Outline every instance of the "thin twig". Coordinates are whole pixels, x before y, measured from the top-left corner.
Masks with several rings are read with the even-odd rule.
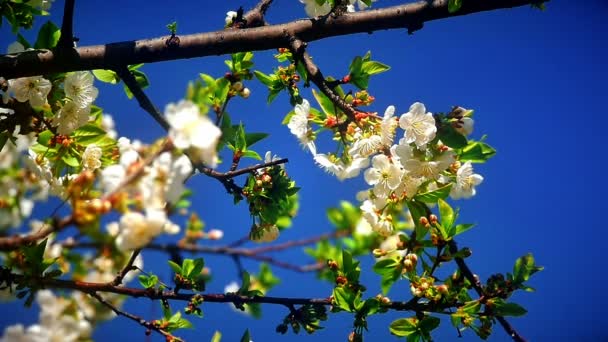
[[[325,95],[339,108],[344,112],[350,121],[355,121],[356,111],[352,106],[344,101],[339,95],[335,93],[333,89],[329,87],[320,69],[313,61],[305,49],[306,43],[292,35],[289,43],[291,51],[297,61],[303,64],[309,76],[309,78],[319,89]]]
[[[73,22],[74,12],[75,0],[66,0],[65,3],[61,29],[61,33],[60,38],[57,44],[58,49],[66,51],[70,49],[74,48]]]
[[[123,66],[116,68],[115,72],[117,73],[119,77],[123,80],[125,84],[137,100],[139,104],[144,110],[150,114],[155,121],[159,124],[167,131],[169,130],[170,126],[168,122],[139,86],[135,78],[131,72],[127,67],[123,65]]]
[[[130,319],[134,321],[147,329],[155,331],[160,334],[166,337],[174,337],[173,335],[166,331],[157,327],[152,323],[138,316],[119,309],[115,306],[101,297],[98,293],[94,291],[90,292],[84,292],[88,294],[92,297],[95,298],[98,302],[112,310],[116,315],[125,317]]]
[[[132,253],[130,257],[125,265],[113,280],[111,285],[117,286],[121,284],[123,280],[129,272],[135,269],[134,264],[135,261],[137,257],[140,253],[142,249],[135,249]]]

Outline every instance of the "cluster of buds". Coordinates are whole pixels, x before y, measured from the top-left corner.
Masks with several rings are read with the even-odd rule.
[[[280,80],[291,92],[297,90],[297,85],[296,83],[300,81],[300,77],[297,73],[295,64],[291,63],[289,66],[285,67],[279,66],[276,73]]]
[[[410,289],[412,293],[415,297],[424,297],[432,301],[437,301],[441,300],[441,298],[449,293],[448,285],[444,284],[438,285],[433,285],[435,279],[432,277],[420,277],[417,281],[412,281],[410,285]]]
[[[372,104],[375,100],[375,97],[369,94],[366,90],[362,90],[355,93],[354,98],[352,102],[352,106],[355,107],[364,106],[368,106]]]
[[[249,88],[245,87],[242,81],[243,78],[250,79],[251,75],[248,70],[244,70],[244,74],[242,76],[241,73],[235,74],[228,72],[224,75],[224,78],[231,82],[229,94],[228,92],[228,97],[232,97],[238,95],[246,99],[250,96],[251,92]]]
[[[74,202],[73,206],[73,218],[76,223],[80,225],[84,225],[95,222],[99,216],[108,213],[112,208],[112,204],[108,200],[96,198],[89,200],[78,200]]]
[[[60,145],[64,147],[65,148],[69,147],[73,142],[73,141],[70,137],[65,135],[57,134],[52,137],[49,141],[49,147],[55,147],[56,145]]]
[[[513,285],[512,281],[505,279],[504,274],[495,274],[490,276],[484,289],[484,293],[489,297],[496,297],[505,299],[508,298],[515,289]]]
[[[390,305],[391,303],[391,302],[390,298],[382,295],[383,294],[378,294],[377,296],[376,294],[376,299],[383,305]]]
[[[416,254],[410,253],[404,257],[403,264],[404,268],[404,272],[411,272],[415,270],[417,264],[418,258]]]
[[[194,314],[198,316],[202,316],[202,311],[199,306],[203,303],[204,299],[202,295],[201,294],[197,294],[193,296],[192,297],[190,301],[189,300],[187,307],[183,310],[187,314]]]

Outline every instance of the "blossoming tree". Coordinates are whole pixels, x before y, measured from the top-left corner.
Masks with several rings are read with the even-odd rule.
[[[389,71],[389,66],[372,58],[370,53],[352,58],[347,76],[325,77],[307,51],[308,43],[334,36],[406,27],[411,34],[427,21],[478,12],[525,5],[543,6],[534,1],[512,0],[425,1],[383,8],[373,0],[300,0],[309,18],[274,26],[263,17],[274,1],[263,0],[251,10],[229,11],[219,31],[179,36],[176,22],[168,25],[169,35],[150,40],[76,48],[72,28],[75,0],[66,0],[61,28],[49,21],[42,26],[33,44],[18,33],[50,10],[50,1],[0,1],[1,17],[12,27],[16,40],[0,59],[0,90],[3,100],[0,110],[0,288],[4,297],[22,300],[27,307],[37,300],[40,308],[39,322],[28,327],[21,324],[6,327],[1,341],[87,340],[98,323],[111,319],[128,319],[147,333],[158,333],[170,341],[179,341],[180,330],[196,324],[196,318],[213,303],[225,303],[257,316],[261,305],[285,305],[286,317],[275,326],[278,333],[316,332],[336,311],[352,314],[352,330],[344,334],[351,341],[363,340],[368,317],[401,310],[404,316],[389,324],[390,333],[411,341],[428,341],[444,316],[456,329],[455,334],[475,334],[485,340],[497,324],[516,341],[524,340],[507,318],[527,313],[523,307],[509,300],[514,291],[530,290],[526,282],[539,268],[530,254],[517,259],[511,273],[497,273],[484,282],[466,264],[471,250],[459,247],[455,239],[473,226],[459,220],[453,201],[473,197],[485,179],[475,171],[475,165],[488,161],[496,152],[486,141],[470,138],[474,127],[473,110],[457,106],[431,114],[423,103],[399,104],[380,110],[373,107],[376,94],[369,86],[372,76]],[[337,178],[337,186],[362,175],[367,185],[357,194],[357,203],[344,202],[327,212],[334,230],[318,236],[259,247],[242,247],[248,240],[270,244],[294,221],[297,230],[298,186],[288,173],[288,160],[266,153],[264,158],[252,148],[268,134],[249,131],[226,111],[230,103],[250,97],[249,82],[260,82],[268,89],[268,103],[284,92],[293,107],[282,122],[309,155],[311,162]],[[246,238],[219,247],[208,242],[225,238],[222,230],[207,230],[188,199],[195,190],[188,187],[190,177],[208,177],[219,181],[236,203],[246,201],[251,222]],[[227,69],[217,77],[205,74],[189,84],[184,99],[168,104],[162,114],[143,90],[149,84],[141,63],[225,54]],[[96,105],[99,83],[122,84],[128,97],[134,99],[167,133],[152,144],[145,144],[115,132],[112,118]],[[265,294],[279,282],[272,272],[273,267],[316,272],[319,278],[332,284],[334,290],[324,298],[272,297]],[[242,279],[221,293],[208,293],[205,289],[210,277],[203,258],[185,258],[185,254],[221,254],[234,259]],[[149,321],[129,311],[122,303],[129,297],[158,300],[163,313]],[[271,258],[266,253],[307,246],[315,264],[299,266]],[[255,69],[253,51],[275,49],[277,66],[273,71]],[[375,272],[381,277],[381,294],[369,294],[360,279],[361,272]],[[142,255],[149,250],[163,251],[169,256],[166,265],[144,268]],[[59,205],[48,217],[32,217],[32,208],[50,200]],[[263,262],[258,274],[250,274],[239,261],[245,257]],[[390,289],[396,284],[408,284],[411,295],[388,298]],[[357,258],[373,258],[373,269],[364,269]],[[218,152],[231,151],[231,160],[220,160]],[[174,275],[167,280],[158,275],[164,268]]]

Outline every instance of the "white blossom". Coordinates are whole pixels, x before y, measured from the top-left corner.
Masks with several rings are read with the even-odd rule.
[[[453,199],[468,198],[473,197],[476,193],[475,186],[479,185],[483,181],[483,177],[481,175],[473,173],[473,168],[470,161],[465,162],[457,171],[456,180],[450,191],[450,195]]]
[[[208,117],[200,114],[198,107],[190,101],[182,100],[176,104],[172,103],[166,106],[165,115],[170,125],[169,136],[177,148],[184,149],[192,148],[192,152],[191,157],[196,161],[201,161],[209,167],[216,167],[218,159],[216,148],[221,135],[221,131],[218,127],[214,125]]]
[[[45,79],[41,76],[35,76],[31,77],[26,77],[10,80],[8,81],[9,85],[9,92],[13,92],[17,101],[22,102],[29,101],[31,106],[35,107],[44,106],[47,102],[47,97],[51,90],[52,86],[51,82]]]
[[[101,165],[102,149],[95,144],[89,144],[86,148],[82,156],[82,163],[84,168],[90,170],[94,170],[102,166]]]
[[[102,114],[101,124],[101,128],[105,130],[109,138],[116,139],[117,135],[117,133],[115,129],[115,124],[113,119],[111,115],[106,113]]]
[[[455,127],[455,130],[463,135],[467,136],[473,133],[474,121],[472,118],[468,117],[464,117],[461,119],[462,123],[460,127]]]
[[[332,156],[324,154],[316,154],[314,157],[314,161],[322,167],[326,171],[334,175],[341,181],[345,179],[357,177],[362,169],[366,168],[369,164],[369,159],[361,157],[354,157],[347,165],[341,160],[333,161],[334,158]]]
[[[395,134],[396,129],[398,126],[399,120],[394,116],[395,108],[394,106],[389,106],[385,111],[383,118],[381,122],[381,127],[380,131],[381,141],[384,146],[390,146],[393,142]]]
[[[311,129],[308,123],[308,117],[310,113],[310,104],[305,98],[301,104],[296,104],[294,109],[294,113],[291,117],[287,126],[292,134],[296,136],[299,141],[303,144],[307,144],[310,140]]]
[[[81,108],[75,103],[70,101],[65,104],[59,111],[56,116],[53,120],[53,124],[57,126],[57,133],[64,135],[69,135],[75,130],[87,124],[89,120],[90,111],[90,107]]]
[[[354,138],[356,139],[352,146],[349,150],[349,154],[353,156],[357,155],[361,157],[367,157],[377,152],[381,149],[383,140],[380,135],[373,135],[364,138],[362,137]]]
[[[364,174],[365,179],[368,184],[374,186],[374,193],[378,196],[387,198],[391,191],[397,188],[399,185],[404,172],[402,168],[394,163],[384,154],[373,156],[372,161],[372,167],[366,170]]]
[[[411,105],[409,112],[405,113],[400,117],[399,122],[400,127],[406,131],[404,136],[406,143],[415,143],[419,149],[423,147],[432,140],[433,140],[437,131],[432,113],[427,113],[425,106],[421,103],[417,102]]]
[[[226,15],[225,22],[226,26],[230,26],[236,18],[237,16],[237,12],[235,11],[230,11],[226,13]]]
[[[88,71],[76,71],[68,74],[64,82],[64,89],[66,96],[70,99],[80,108],[85,108],[91,105],[98,96],[98,89],[93,86],[94,78],[93,74]]]
[[[383,236],[389,236],[393,231],[392,216],[386,214],[374,205],[370,200],[366,200],[360,207],[362,211],[362,217],[367,220],[372,228],[372,230]]]
[[[142,193],[144,201],[144,206],[148,208],[163,209],[168,201],[174,204],[178,201],[185,190],[184,185],[185,180],[191,175],[192,169],[192,165],[189,159],[184,154],[176,158],[169,152],[162,152],[154,161],[141,181],[139,187]]]
[[[319,5],[316,0],[300,0],[301,3],[305,4],[305,10],[308,16],[312,18],[314,18],[325,15],[329,13],[331,9],[329,2],[324,2],[323,4]]]
[[[133,250],[145,246],[164,231],[166,226],[172,225],[168,220],[163,210],[147,210],[145,217],[142,213],[136,212],[128,212],[122,215],[119,224],[120,231],[116,241],[117,248],[124,251]]]

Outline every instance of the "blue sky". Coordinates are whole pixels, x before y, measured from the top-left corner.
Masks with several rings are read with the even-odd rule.
[[[544,12],[525,7],[431,22],[413,35],[397,30],[333,38],[310,44],[310,53],[326,75],[341,77],[347,73],[350,59],[371,49],[373,58],[392,66],[391,71],[373,78],[369,89],[377,99],[372,109],[382,113],[388,105],[396,105],[398,113],[404,113],[414,101],[424,102],[430,112],[445,111],[454,105],[475,109],[475,138],[487,133],[489,143],[499,151],[496,157],[475,169],[486,178],[473,199],[454,202],[461,210],[461,221],[478,223],[474,229],[463,235],[458,244],[472,248],[471,267],[484,281],[492,273],[510,271],[515,258],[532,251],[538,263],[546,268],[530,282],[537,292],[517,294],[512,298],[530,311],[525,317],[511,320],[514,326],[531,341],[576,340],[599,340],[608,338],[602,310],[608,303],[603,284],[603,250],[606,234],[602,222],[608,206],[603,194],[608,190],[603,173],[605,88],[608,77],[608,45],[605,19],[608,7],[604,1],[552,1]],[[271,137],[257,146],[260,153],[270,150],[291,160],[286,169],[301,188],[300,212],[291,230],[282,233],[279,242],[314,235],[330,229],[324,210],[343,199],[352,201],[364,184],[361,179],[340,182],[317,168],[280,121],[291,108],[286,96],[281,96],[269,107],[265,102],[267,91],[254,80],[248,84],[253,96],[230,104],[229,111],[234,120],[241,120],[249,130],[270,132]],[[81,46],[165,35],[167,22],[178,21],[178,35],[221,29],[226,11],[254,6],[257,1],[130,1],[113,4],[81,1],[76,4],[75,32]],[[209,340],[216,329],[222,331],[226,341],[237,340],[245,328],[249,328],[255,341],[296,339],[344,340],[353,322],[347,313],[332,315],[317,336],[280,336],[273,331],[286,312],[284,308],[264,307],[265,316],[259,321],[234,312],[227,305],[205,304],[206,318],[194,321],[197,329],[182,335],[189,340]],[[202,72],[218,77],[225,72],[224,56],[144,65],[152,85],[146,91],[159,108],[182,98],[187,84]],[[200,177],[191,181],[196,194],[195,207],[208,226],[225,230],[227,242],[245,235],[251,222],[245,205],[235,207],[218,182]],[[101,93],[96,103],[114,116],[119,134],[151,142],[164,133],[135,102],[127,99],[120,87],[97,84]],[[275,269],[283,281],[270,295],[328,297],[331,285],[316,281],[313,274],[301,274]],[[97,340],[144,339],[143,329],[128,320],[119,318],[102,325],[94,335]],[[236,279],[237,272],[229,258],[207,257],[215,279],[207,291],[220,293],[226,283]],[[266,18],[274,24],[306,16],[299,1],[275,1]],[[20,321],[35,322],[38,312],[23,309],[18,303],[3,306],[3,311],[15,314],[0,316],[0,327]],[[390,336],[387,326],[392,320],[406,315],[395,312],[371,318],[368,338],[379,340]],[[144,300],[129,300],[127,308],[150,319],[161,314],[157,304]],[[169,276],[163,255],[151,253],[145,254],[146,269],[157,270],[159,275]],[[370,285],[369,296],[377,294],[379,279],[371,270],[372,261],[363,258],[363,282]],[[274,66],[271,52],[255,53],[256,68],[268,73]],[[446,319],[435,336],[438,341],[455,340],[457,334]],[[282,259],[302,265],[311,261],[300,249],[281,254]],[[409,299],[409,290],[404,281],[389,293],[392,299]],[[60,24],[63,1],[53,4],[51,20]],[[0,48],[13,41],[6,27],[0,29]],[[510,341],[498,326],[490,341]],[[377,6],[391,6],[400,1],[379,0]],[[244,262],[247,269],[257,270],[257,263]],[[470,331],[461,341],[477,340]],[[24,34],[33,41],[35,31]],[[313,101],[308,89],[303,95]]]

